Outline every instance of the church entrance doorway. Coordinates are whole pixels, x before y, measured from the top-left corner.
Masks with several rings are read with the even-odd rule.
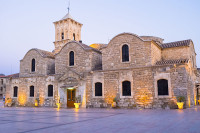
[[[67,107],[72,108],[76,107],[75,106],[74,103],[75,103],[76,89],[72,88],[69,89],[68,87],[67,92]]]

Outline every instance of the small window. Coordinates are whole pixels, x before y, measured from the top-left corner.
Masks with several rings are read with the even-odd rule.
[[[3,86],[3,79],[1,79],[1,83]]]
[[[62,32],[61,37],[63,41],[64,38],[64,32]]]
[[[96,83],[95,84],[95,96],[102,96],[102,83],[98,82]]]
[[[30,97],[34,97],[34,86],[30,86]]]
[[[77,39],[75,37],[75,33],[73,33],[73,40]]]
[[[74,52],[72,50],[69,54],[69,66],[74,66]]]
[[[125,96],[131,96],[131,82],[127,81],[123,81],[125,82],[122,82],[122,95]]]
[[[164,79],[161,79],[157,81],[158,91],[158,95],[168,95],[168,80]]]
[[[126,44],[122,46],[122,62],[128,62],[129,60],[129,49],[128,44],[127,46]]]
[[[18,87],[16,86],[15,85],[14,90],[13,97],[17,97],[18,95]]]
[[[48,97],[53,97],[53,85],[48,85]]]
[[[3,87],[1,87],[1,93],[3,91]]]
[[[32,59],[32,63],[31,70],[33,72],[35,72],[35,59]]]

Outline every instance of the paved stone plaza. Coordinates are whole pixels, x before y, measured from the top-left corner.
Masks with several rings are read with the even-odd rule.
[[[81,109],[77,110],[73,109],[62,109],[58,110],[53,108],[14,108],[16,107],[8,108],[4,108],[1,102],[0,113],[0,133],[24,133],[28,132],[35,133],[80,133],[114,133],[118,132],[123,133],[200,133],[200,107],[191,108],[183,110],[142,110],[120,109]]]

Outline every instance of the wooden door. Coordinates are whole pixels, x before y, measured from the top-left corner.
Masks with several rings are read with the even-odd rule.
[[[69,107],[74,108],[75,106],[74,107],[75,100],[76,90],[74,89],[67,89],[67,107]]]

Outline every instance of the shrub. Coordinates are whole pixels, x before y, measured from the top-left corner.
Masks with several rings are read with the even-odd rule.
[[[169,108],[172,109],[177,109],[178,107],[176,103],[174,103],[176,102],[172,100],[170,101],[169,101],[168,105],[169,103]]]
[[[177,102],[184,102],[185,101],[185,97],[183,96],[177,96]]]
[[[117,102],[117,98],[115,98],[117,97],[113,98],[113,102]]]

